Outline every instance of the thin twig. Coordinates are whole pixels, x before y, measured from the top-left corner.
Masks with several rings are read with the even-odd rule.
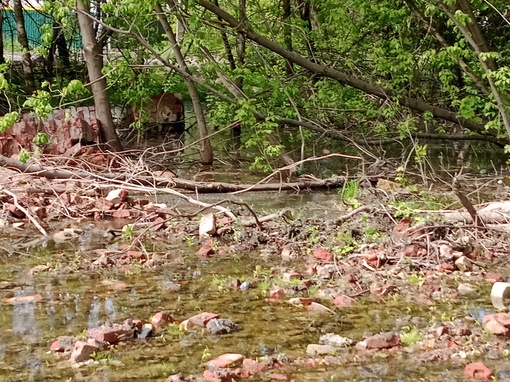
[[[47,237],[48,235],[46,231],[32,215],[30,212],[19,204],[18,200],[16,195],[10,191],[9,191],[2,187],[0,187],[0,191],[1,190],[13,198],[14,205],[21,211],[25,214],[25,215],[34,225],[41,233],[43,236]]]

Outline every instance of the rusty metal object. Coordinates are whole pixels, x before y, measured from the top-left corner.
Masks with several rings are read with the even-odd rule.
[[[34,151],[39,147],[44,154],[51,154],[60,155],[65,153],[73,146],[78,143],[87,144],[99,143],[100,139],[100,124],[96,117],[94,106],[65,109],[59,109],[49,114],[45,120],[39,120],[34,114],[24,113],[21,117],[21,119],[12,126],[4,133],[0,133],[0,154],[9,157],[16,155],[23,149]],[[38,133],[44,133],[48,136],[50,143],[42,145],[36,145],[33,141]]]

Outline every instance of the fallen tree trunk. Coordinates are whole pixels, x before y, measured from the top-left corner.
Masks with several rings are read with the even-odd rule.
[[[203,193],[221,193],[238,192],[246,190],[253,191],[299,191],[315,189],[332,189],[341,187],[345,181],[345,177],[339,176],[325,179],[305,180],[288,183],[268,183],[252,185],[248,184],[238,184],[214,182],[199,182],[178,178],[160,178],[152,176],[135,176],[130,174],[94,173],[81,170],[74,171],[52,168],[47,168],[38,164],[28,163],[24,163],[4,156],[0,156],[0,166],[18,170],[23,173],[50,179],[91,179],[116,182],[124,182],[136,185],[170,188],[176,188]]]

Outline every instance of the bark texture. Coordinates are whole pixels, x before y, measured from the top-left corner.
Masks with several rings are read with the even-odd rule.
[[[208,137],[208,132],[204,114],[200,101],[199,94],[194,82],[190,78],[184,77],[185,82],[192,102],[199,131],[201,142],[201,155],[200,162],[205,165],[209,165],[213,163],[213,153],[209,138]],[[166,17],[159,3],[155,7],[158,18],[173,49],[174,56],[179,67],[188,74],[191,74],[183,56],[175,34]],[[172,8],[176,10],[175,3],[171,0],[167,0],[167,2]]]
[[[13,0],[13,7],[16,24],[18,39],[18,41],[23,50],[22,57],[22,64],[27,93],[32,94],[36,88],[32,62],[30,52],[30,48],[28,38],[26,32],[24,21],[23,10],[21,0]]]
[[[93,94],[97,120],[99,120],[104,139],[108,149],[115,151],[122,151],[122,146],[114,127],[110,105],[107,92],[106,80],[102,73],[103,64],[102,49],[102,45],[97,41],[92,19],[88,17],[90,10],[90,4],[85,0],[77,0],[78,19],[82,36],[84,51],[84,55]]]

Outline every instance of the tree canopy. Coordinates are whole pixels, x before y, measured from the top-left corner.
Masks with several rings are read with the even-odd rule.
[[[138,104],[151,95],[163,91],[191,95],[195,109],[204,104],[206,117],[200,127],[201,139],[207,143],[208,126],[232,126],[238,147],[259,147],[261,155],[255,162],[263,166],[264,159],[281,154],[283,147],[277,135],[286,134],[291,138],[305,142],[317,133],[363,145],[411,138],[462,139],[486,140],[501,146],[507,145],[510,134],[510,7],[505,0],[420,0],[384,1],[350,0],[340,2],[333,0],[264,0],[228,2],[219,0],[150,0],[142,2],[133,0],[104,0],[90,4],[86,16],[92,24],[102,51],[106,53],[102,71],[106,79],[110,103]],[[44,9],[67,30],[83,9],[69,1],[53,0],[45,2]],[[72,73],[63,73],[64,81],[57,75],[50,81],[54,103],[67,92],[57,91],[75,80],[88,81]],[[49,85],[39,81],[35,97]]]

